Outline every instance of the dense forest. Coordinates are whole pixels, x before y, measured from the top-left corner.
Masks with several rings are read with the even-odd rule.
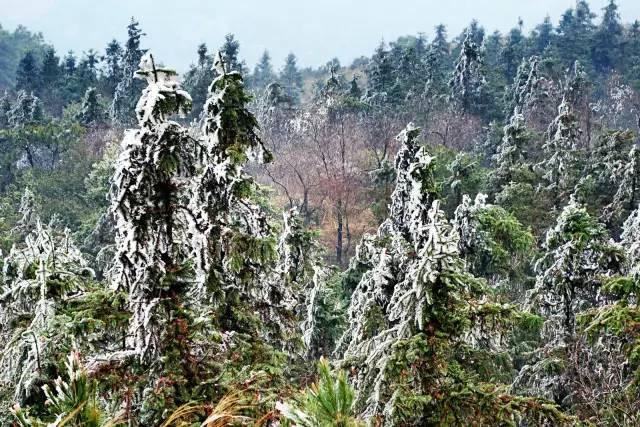
[[[278,67],[266,50],[253,70],[242,60],[241,45],[234,35],[194,47],[194,63],[180,76],[144,47],[148,36],[134,18],[118,38],[87,52],[61,54],[40,35],[20,26],[12,32],[0,27],[0,311],[0,426],[205,426],[246,425],[318,427],[391,426],[640,426],[640,21],[622,22],[615,0],[598,12],[580,0],[555,23],[549,17],[526,33],[521,20],[506,34],[488,31],[474,20],[458,35],[449,35],[445,26],[385,43],[346,67],[335,58],[318,68],[300,68],[294,52]]]

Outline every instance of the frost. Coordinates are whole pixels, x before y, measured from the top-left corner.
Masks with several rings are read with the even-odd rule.
[[[81,291],[83,278],[93,277],[93,273],[87,266],[87,262],[72,240],[68,229],[59,229],[52,225],[43,224],[34,212],[33,195],[26,189],[21,206],[22,220],[18,227],[23,233],[27,224],[30,230],[22,242],[15,245],[3,262],[2,281],[0,288],[0,337],[7,344],[0,359],[1,376],[0,381],[10,385],[15,391],[14,399],[19,402],[33,393],[34,384],[41,376],[41,365],[49,351],[49,340],[47,330],[61,300]],[[25,326],[14,328],[10,327],[19,319],[26,320]]]
[[[113,288],[127,290],[132,313],[130,345],[143,357],[152,357],[157,348],[158,331],[153,321],[155,302],[162,291],[161,282],[168,273],[172,273],[185,260],[186,252],[178,243],[187,241],[187,206],[189,195],[185,191],[185,179],[193,174],[197,163],[198,145],[179,124],[167,120],[169,115],[190,109],[190,97],[173,81],[167,78],[173,74],[165,70],[156,69],[151,55],[147,54],[141,60],[138,75],[145,77],[148,83],[137,106],[136,113],[140,129],[126,131],[112,184],[111,195],[111,213],[115,221],[116,241],[115,263],[109,274]]]
[[[347,364],[357,360],[358,370],[353,382],[357,391],[356,405],[366,419],[381,414],[391,416],[396,403],[397,393],[389,397],[391,379],[386,377],[396,344],[426,330],[426,323],[434,306],[440,303],[436,294],[442,286],[464,286],[460,284],[444,284],[457,274],[463,274],[465,269],[458,252],[459,236],[440,208],[440,202],[434,199],[433,158],[415,141],[420,131],[411,124],[397,137],[402,143],[395,162],[397,176],[396,187],[392,195],[389,218],[380,227],[376,236],[365,236],[357,249],[357,263],[371,267],[362,276],[352,296],[348,311],[347,329],[338,343],[336,354]]]
[[[568,356],[568,350],[577,339],[575,324],[577,314],[589,308],[603,306],[607,301],[600,291],[603,278],[615,275],[621,271],[623,257],[619,245],[610,241],[604,226],[591,218],[586,209],[573,200],[562,210],[555,226],[548,231],[543,245],[544,255],[535,263],[536,280],[535,287],[528,295],[529,309],[545,316],[545,321],[542,332],[543,346],[538,350],[536,359],[522,369],[513,385],[519,389],[525,389],[531,393],[549,398],[565,395],[569,392],[567,372],[564,367]]]

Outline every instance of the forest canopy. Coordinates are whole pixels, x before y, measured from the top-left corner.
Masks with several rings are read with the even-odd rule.
[[[2,426],[203,426],[246,425],[318,427],[391,426],[640,426],[640,21],[623,22],[613,0],[598,14],[580,0],[555,23],[549,17],[527,32],[521,22],[505,34],[473,21],[459,34],[450,35],[442,24],[429,33],[402,36],[343,66],[336,58],[317,68],[301,68],[294,52],[276,66],[266,50],[252,70],[242,58],[241,42],[233,35],[194,47],[193,65],[181,76],[146,47],[150,38],[133,17],[121,36],[79,55],[60,52],[24,27],[0,31],[0,419]]]

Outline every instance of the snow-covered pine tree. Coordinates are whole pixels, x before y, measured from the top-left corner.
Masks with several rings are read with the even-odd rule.
[[[177,306],[186,285],[184,275],[188,272],[187,222],[185,218],[189,196],[186,192],[188,178],[194,175],[197,162],[197,144],[183,127],[169,118],[174,114],[188,112],[191,106],[191,98],[174,79],[175,71],[157,68],[152,55],[146,53],[141,60],[136,75],[146,80],[147,84],[136,107],[139,128],[126,131],[122,144],[122,152],[117,163],[111,191],[111,210],[115,219],[116,245],[115,263],[110,274],[112,286],[129,292],[129,303],[132,314],[131,327],[128,345],[142,361],[154,361],[161,351],[164,321],[159,318],[168,306]]]
[[[48,379],[46,375],[56,372],[56,356],[61,347],[65,345],[56,334],[53,318],[71,295],[78,295],[93,275],[79,249],[75,246],[69,230],[41,223],[31,191],[25,190],[20,208],[21,218],[15,231],[21,237],[3,261],[2,279],[0,283],[0,338],[5,344],[0,359],[0,389],[13,393],[10,397],[0,393],[0,400],[11,397],[13,402],[23,404],[27,399],[37,394],[39,387]],[[0,420],[6,415],[0,409]]]
[[[505,96],[508,97],[505,101],[505,115],[511,115],[516,108],[524,114],[545,96],[541,87],[544,79],[540,74],[539,67],[540,57],[533,56],[528,59],[523,59],[517,70],[513,83],[510,89],[505,92]]]
[[[583,385],[577,394],[587,404],[579,406],[585,409],[586,415],[607,423],[626,423],[630,425],[637,424],[640,418],[636,410],[638,398],[640,373],[640,362],[638,358],[640,351],[640,309],[638,305],[640,269],[640,214],[640,210],[635,209],[624,224],[620,243],[626,254],[624,274],[604,278],[601,291],[608,303],[580,312],[577,318],[577,324],[581,331],[589,340],[589,351],[585,352],[588,356],[581,359],[576,370],[581,377],[576,383]],[[604,414],[596,408],[612,408]]]
[[[605,208],[604,217],[608,222],[619,222],[628,212],[632,212],[637,208],[640,201],[640,151],[635,144],[629,151],[621,169],[618,169],[616,175],[612,174],[611,177],[615,177],[617,182],[618,187],[611,203]]]
[[[465,37],[460,53],[449,81],[450,95],[451,99],[463,113],[481,113],[486,103],[486,88],[487,82],[485,77],[484,60],[484,52],[482,46],[479,46],[473,39],[473,35],[469,31]]]
[[[298,68],[296,56],[291,52],[285,59],[285,63],[279,75],[279,81],[287,96],[291,103],[295,105],[300,102],[300,98],[303,88],[303,81],[302,76]]]
[[[321,356],[330,354],[340,331],[341,321],[339,308],[340,298],[331,280],[332,271],[323,265],[314,233],[306,229],[298,208],[295,207],[284,213],[283,230],[280,236],[278,247],[279,258],[273,279],[274,287],[281,295],[279,299],[284,301],[289,300],[290,310],[295,312],[301,323],[303,334],[302,338],[307,358],[315,360]]]
[[[206,44],[201,44],[198,48],[198,62],[188,70],[184,77],[184,88],[192,95],[193,103],[193,108],[191,114],[194,118],[199,118],[207,98],[208,88],[211,82],[215,77],[215,71],[213,67],[213,57],[208,52]]]
[[[513,292],[517,296],[518,292],[523,290],[521,286],[517,289],[522,277],[522,272],[527,265],[533,248],[534,236],[513,215],[500,206],[485,203],[487,196],[480,193],[472,203],[470,196],[464,195],[462,203],[456,209],[453,223],[460,238],[458,247],[460,255],[466,260],[470,272],[476,276],[484,278],[493,285],[497,284],[504,280],[519,279],[505,285],[505,290]]]
[[[532,137],[525,124],[524,117],[519,109],[515,109],[508,123],[503,129],[501,141],[498,146],[494,156],[495,168],[489,173],[489,193],[496,204],[501,206],[516,215],[519,220],[528,225],[532,225],[531,210],[531,201],[535,196],[536,176],[531,165],[530,146]],[[534,220],[540,220],[537,216]]]
[[[490,176],[490,187],[495,198],[499,199],[499,194],[503,192],[506,186],[521,183],[529,171],[529,175],[531,167],[527,162],[530,136],[525,125],[524,118],[520,109],[516,107],[513,111],[508,123],[504,128],[502,134],[502,139],[499,144],[494,157],[495,167]]]
[[[543,254],[534,267],[537,274],[535,287],[528,296],[530,307],[545,318],[542,334],[543,344],[536,354],[536,358],[523,368],[515,382],[516,389],[546,397],[560,403],[571,396],[576,376],[576,367],[570,360],[575,344],[579,339],[576,329],[576,318],[582,311],[601,306],[607,301],[601,290],[608,277],[621,273],[624,259],[622,249],[611,241],[605,227],[590,216],[586,209],[572,199],[558,217],[556,225],[548,231],[543,246]]]
[[[9,95],[7,91],[5,90],[0,98],[0,127],[4,128],[9,125],[9,113],[12,107],[12,103]]]
[[[622,233],[620,237],[620,242],[622,246],[626,251],[626,272],[636,280],[640,279],[640,207],[631,213],[624,223]]]
[[[269,52],[265,50],[259,60],[254,69],[251,79],[251,85],[253,89],[259,93],[263,92],[267,86],[276,80],[276,74],[274,73]]]
[[[487,338],[488,331],[476,325],[491,324],[494,338],[501,335],[501,327],[514,313],[511,307],[490,302],[484,282],[468,273],[458,251],[459,236],[440,210],[433,179],[433,159],[417,141],[419,130],[410,124],[399,136],[402,145],[396,159],[397,184],[391,200],[390,216],[380,227],[376,236],[365,236],[359,247],[360,258],[370,258],[362,264],[373,265],[363,273],[352,297],[348,313],[347,328],[335,351],[343,366],[350,367],[356,392],[355,412],[377,425],[431,425],[456,424],[473,417],[480,425],[527,420],[534,423],[544,423],[545,418],[559,424],[572,422],[552,406],[545,406],[533,399],[510,396],[497,384],[483,381],[480,371],[493,368],[484,362],[481,368],[473,362],[488,357],[497,341]]]
[[[578,150],[581,131],[576,117],[569,102],[564,97],[558,108],[558,115],[550,125],[547,134],[547,139],[543,147],[546,159],[535,166],[542,176],[545,185],[544,189],[550,194],[555,210],[559,209],[559,204],[569,196],[575,187],[580,163],[580,156]]]
[[[16,100],[8,114],[8,122],[12,127],[17,128],[31,124],[41,122],[43,118],[43,113],[41,103],[38,97],[23,91],[18,92]]]
[[[573,193],[573,198],[593,208],[594,212],[601,212],[600,218],[609,228],[614,236],[619,234],[622,223],[638,205],[640,185],[640,163],[639,152],[634,145],[634,135],[631,130],[606,131],[600,134],[596,144],[589,154],[589,161],[585,166],[584,174],[577,183]]]
[[[133,17],[127,28],[128,36],[121,62],[121,79],[117,84],[114,94],[110,110],[110,115],[113,122],[120,125],[125,126],[135,123],[136,111],[136,104],[140,92],[144,87],[142,83],[135,79],[135,73],[138,68],[141,59],[146,51],[140,48],[140,39],[144,34],[139,27],[139,23]]]
[[[100,99],[96,88],[90,86],[86,91],[83,98],[81,109],[77,118],[84,126],[95,126],[103,123],[106,117],[102,105],[100,105]]]
[[[271,155],[264,147],[258,135],[257,121],[247,107],[250,99],[244,88],[243,77],[238,71],[228,71],[220,52],[215,59],[217,74],[209,89],[209,97],[204,109],[202,167],[195,181],[190,209],[193,214],[192,225],[195,247],[193,255],[197,261],[199,295],[217,307],[216,320],[222,330],[261,335],[266,341],[280,348],[291,348],[290,344],[297,339],[295,335],[286,336],[279,332],[289,329],[291,314],[290,290],[270,280],[272,264],[276,257],[276,242],[272,235],[265,213],[252,199],[256,187],[252,178],[243,171],[244,164],[251,158],[266,162],[270,161]],[[263,323],[260,331],[256,330],[252,314],[257,314]]]

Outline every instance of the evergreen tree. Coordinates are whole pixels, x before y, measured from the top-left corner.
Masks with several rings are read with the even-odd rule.
[[[61,72],[60,65],[60,60],[57,56],[55,51],[52,47],[46,50],[43,60],[41,72],[41,80],[44,88],[52,86],[57,84],[60,77]]]
[[[40,80],[42,85],[41,96],[47,109],[54,114],[59,114],[63,106],[61,101],[59,98],[61,94],[60,85],[62,74],[60,63],[60,59],[53,48],[49,48],[45,52],[43,59],[40,75]]]
[[[201,44],[198,48],[198,61],[196,65],[191,67],[185,75],[184,82],[185,89],[192,95],[193,101],[192,117],[200,117],[204,105],[206,101],[208,88],[211,82],[215,77],[215,71],[213,68],[213,58],[208,54],[208,50],[206,44]]]
[[[285,58],[285,64],[279,75],[279,81],[289,99],[291,99],[293,104],[298,104],[299,102],[303,87],[303,83],[302,76],[297,66],[296,61],[297,61],[296,57],[292,52]]]
[[[41,86],[40,78],[40,72],[34,53],[29,51],[23,56],[18,65],[16,73],[16,90],[23,90],[27,92],[31,92],[38,93]]]
[[[346,366],[351,366],[356,390],[355,411],[365,419],[384,425],[429,425],[456,424],[472,415],[479,424],[499,423],[525,419],[540,424],[547,417],[558,423],[570,423],[568,419],[551,406],[539,411],[529,409],[535,400],[508,396],[495,384],[484,383],[477,371],[467,361],[490,355],[491,349],[482,345],[483,330],[474,330],[471,319],[481,322],[495,320],[494,327],[499,329],[501,322],[493,317],[498,312],[503,320],[510,316],[510,308],[483,298],[489,298],[484,282],[468,273],[458,252],[459,237],[440,209],[433,180],[434,159],[416,141],[419,131],[410,125],[399,135],[402,145],[396,158],[397,181],[391,202],[390,217],[379,227],[377,235],[364,238],[359,249],[367,254],[373,268],[364,272],[352,297],[348,313],[348,327],[339,344],[337,351]],[[465,398],[457,397],[461,391]]]
[[[621,70],[631,84],[637,91],[640,87],[640,72],[640,20],[635,20],[629,27],[626,32],[624,42],[625,44]]]
[[[2,281],[0,288],[0,336],[6,344],[0,359],[2,374],[0,382],[10,390],[17,404],[24,404],[28,398],[34,398],[48,373],[56,372],[56,353],[69,341],[61,342],[52,321],[70,295],[76,294],[83,289],[91,275],[84,258],[79,250],[74,244],[69,230],[56,227],[53,220],[51,224],[43,224],[36,211],[38,207],[34,202],[33,194],[27,189],[23,195],[20,207],[21,218],[15,232],[21,234],[20,238],[3,261]]]
[[[202,113],[202,107],[207,99],[207,91],[211,82],[215,77],[215,71],[213,68],[213,59],[208,53],[207,46],[203,42],[198,48],[198,63],[190,68],[185,75],[184,80],[184,88],[189,91],[193,100],[193,109],[190,114],[195,117],[199,117]]]
[[[455,210],[454,226],[460,238],[458,248],[460,254],[468,264],[471,273],[488,281],[494,286],[505,280],[522,280],[523,271],[527,266],[532,252],[534,237],[515,217],[500,206],[486,203],[486,195],[479,193],[472,203],[470,197],[465,194],[460,205]],[[502,283],[502,288],[507,292],[517,292],[517,283]]]
[[[63,59],[62,65],[63,75],[67,78],[72,78],[75,74],[77,70],[77,59],[74,52],[71,50],[67,52],[67,53]]]
[[[142,361],[151,362],[160,354],[167,343],[163,341],[166,337],[159,318],[161,310],[175,310],[184,285],[179,278],[185,267],[186,260],[183,250],[178,246],[184,221],[176,204],[181,198],[180,177],[188,176],[195,164],[195,150],[186,130],[168,118],[175,113],[188,111],[191,105],[191,98],[171,78],[173,71],[156,68],[151,54],[142,57],[137,75],[146,79],[148,85],[138,103],[136,112],[140,129],[128,131],[122,144],[124,149],[118,161],[112,189],[112,210],[115,220],[117,250],[114,267],[111,275],[114,286],[128,291],[130,308],[132,313],[130,341],[129,346]]]
[[[98,75],[98,71],[97,69],[99,61],[97,52],[91,49],[89,51],[85,52],[78,65],[78,84],[83,93],[90,86],[95,86],[97,83]]]
[[[5,91],[0,99],[0,129],[8,126],[9,122],[9,113],[12,107],[11,100],[7,91]]]
[[[628,153],[623,164],[622,168],[616,169],[611,176],[615,181],[617,185],[617,190],[614,195],[611,204],[605,207],[604,218],[610,221],[620,222],[621,218],[625,218],[626,213],[633,211],[637,208],[640,201],[640,152],[636,146],[633,146]]]
[[[262,91],[271,83],[276,80],[276,76],[273,70],[271,63],[271,58],[267,50],[265,50],[262,55],[259,61],[256,65],[254,69],[251,81],[254,89],[258,91]]]
[[[395,82],[393,74],[393,64],[389,52],[386,48],[384,42],[381,42],[374,53],[367,68],[368,84],[368,92],[367,97],[371,98],[377,96],[386,97],[390,92]]]
[[[536,26],[532,32],[531,37],[533,40],[533,48],[536,55],[540,55],[546,51],[554,42],[555,38],[554,27],[549,16],[547,15],[542,23]]]
[[[89,87],[85,93],[82,103],[81,110],[78,116],[79,122],[86,126],[95,126],[103,123],[106,118],[99,97],[97,90],[93,87]]]
[[[242,74],[246,74],[246,66],[244,62],[239,59],[239,53],[240,43],[236,40],[234,35],[230,33],[225,36],[225,41],[220,50],[224,61],[227,66],[228,70],[232,71],[236,71]]]
[[[515,384],[530,392],[550,398],[559,403],[571,396],[576,373],[574,362],[569,361],[572,344],[578,340],[576,326],[576,318],[581,311],[604,304],[601,292],[604,278],[620,273],[624,257],[620,247],[612,243],[604,226],[592,218],[584,207],[571,200],[558,217],[556,225],[548,231],[543,246],[543,254],[534,267],[537,274],[535,287],[529,295],[531,307],[535,309],[546,318],[542,336],[543,344],[536,359],[522,369]]]
[[[104,80],[104,93],[109,96],[113,96],[114,93],[118,84],[122,78],[122,56],[123,52],[121,47],[117,40],[114,39],[107,45],[103,59],[105,64],[103,80]]]
[[[470,31],[463,42],[460,54],[455,64],[455,68],[449,81],[450,94],[451,98],[462,112],[467,113],[480,113],[486,105],[486,83],[484,65],[484,57],[482,48],[473,41],[474,36]]]
[[[518,183],[522,177],[523,171],[530,167],[527,161],[529,156],[528,147],[530,137],[525,126],[524,117],[517,108],[515,108],[509,122],[503,129],[503,136],[496,153],[494,157],[495,167],[490,176],[490,187],[495,197],[504,190],[506,186],[512,183]]]
[[[508,97],[505,101],[505,111],[508,115],[517,108],[524,113],[533,108],[539,103],[550,96],[546,93],[542,89],[545,78],[540,75],[539,66],[540,58],[533,56],[528,59],[523,59],[519,66],[510,89],[504,93]]]
[[[543,150],[545,154],[545,160],[535,166],[542,173],[542,178],[546,185],[545,189],[551,196],[554,208],[558,209],[561,201],[566,199],[573,190],[576,183],[581,160],[578,153],[578,143],[581,131],[578,125],[577,120],[568,102],[564,98],[558,108],[558,115],[550,125],[547,134],[547,140],[543,146]]]
[[[501,62],[506,77],[509,81],[513,79],[521,62],[526,55],[526,43],[525,38],[522,32],[522,21],[519,21],[518,27],[512,29],[507,36],[505,42],[504,46],[501,52]]]
[[[621,59],[621,53],[623,33],[623,28],[620,22],[620,17],[618,13],[618,7],[614,0],[610,0],[607,6],[603,9],[604,13],[600,24],[596,30],[593,37],[592,48],[592,62],[596,70],[603,73],[607,73],[616,67]]]
[[[443,24],[436,26],[436,33],[433,41],[429,44],[426,55],[425,62],[425,69],[427,76],[424,92],[425,97],[432,100],[442,97],[447,93],[447,79],[448,65],[451,61],[450,54],[450,46],[448,40],[445,26]]]
[[[128,32],[128,36],[121,62],[122,72],[122,78],[118,83],[113,96],[113,100],[110,113],[112,121],[119,124],[125,125],[133,123],[136,103],[139,94],[142,89],[142,84],[134,78],[134,74],[143,55],[147,51],[140,48],[140,39],[144,34],[139,27],[139,23],[132,18],[130,23],[127,28]]]
[[[586,0],[578,0],[574,9],[569,9],[563,14],[560,22],[557,28],[558,36],[557,46],[559,50],[560,58],[566,66],[570,66],[576,61],[587,64],[590,56],[590,41],[593,35],[595,28],[593,21],[595,14],[592,13]]]

